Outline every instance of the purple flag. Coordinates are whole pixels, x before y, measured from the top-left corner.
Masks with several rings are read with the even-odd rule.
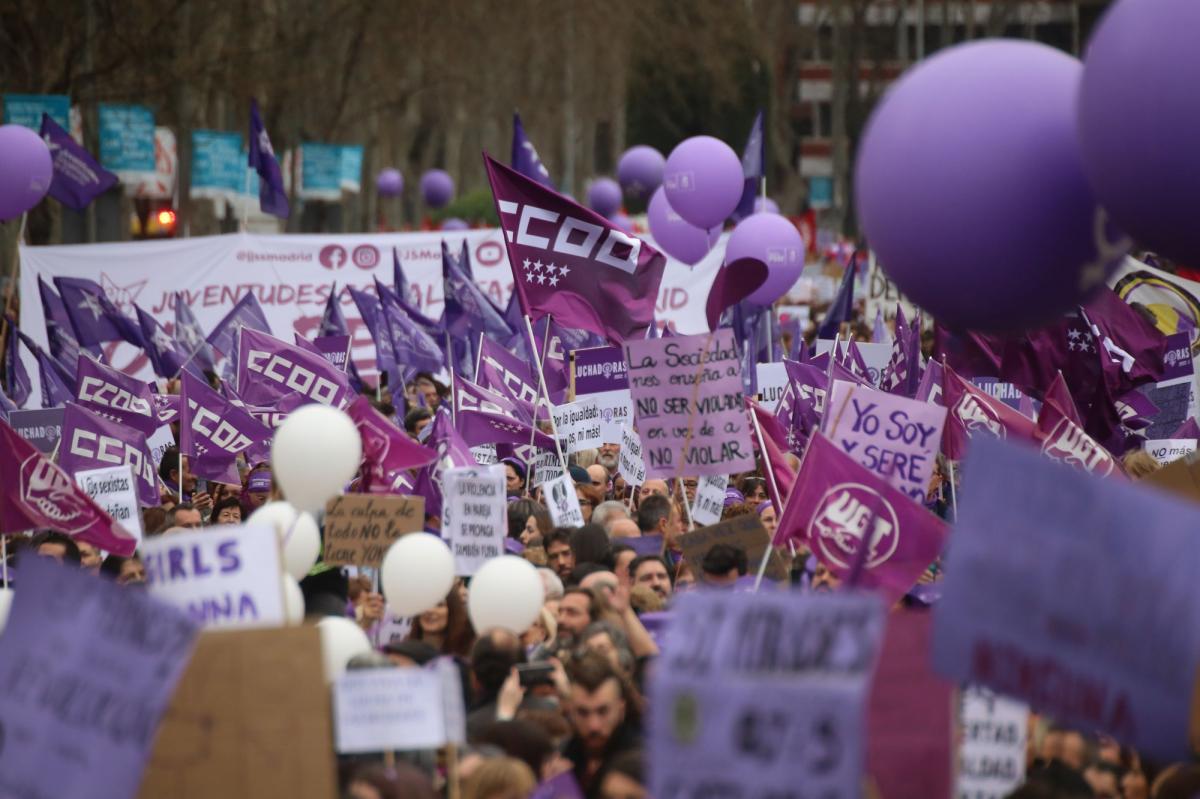
[[[21,340],[15,326],[10,319],[10,328],[6,342],[5,377],[5,389],[17,406],[22,406],[27,401],[32,389],[31,379],[20,357],[19,347]]]
[[[427,466],[437,459],[437,452],[414,441],[394,424],[375,409],[366,397],[360,396],[347,409],[348,415],[353,419],[362,439],[363,462],[362,467],[362,488],[367,493],[391,493],[397,477],[405,474],[406,470]]]
[[[872,335],[872,343],[888,343],[889,338],[881,306],[879,307],[874,321]],[[899,330],[899,324],[897,321],[897,330]]]
[[[511,155],[511,167],[517,172],[551,190],[557,190],[548,171],[542,162],[534,146],[526,134],[521,120],[518,114],[514,113],[513,118],[513,133]]]
[[[1100,346],[1101,368],[1112,396],[1117,396],[1134,387],[1159,380],[1165,368],[1164,359],[1167,348],[1166,337],[1134,308],[1126,303],[1111,289],[1104,287],[1080,310]]]
[[[434,448],[437,454],[437,462],[419,469],[413,492],[425,498],[425,511],[428,516],[440,517],[442,510],[442,499],[441,476],[444,469],[478,465],[470,451],[470,447],[456,430],[450,412],[440,409],[435,415],[432,423],[426,428],[429,432],[426,442],[428,446]]]
[[[916,393],[914,398],[920,401],[933,403],[945,406],[943,396],[943,365],[934,359],[927,363]]]
[[[756,116],[742,154],[742,161],[744,184],[742,196],[734,213],[735,218],[744,218],[754,214],[754,203],[758,196],[762,178],[765,174],[766,157],[765,140],[763,128],[763,112],[760,108]]]
[[[340,305],[340,293],[335,282],[331,287],[329,296],[326,303],[318,330],[318,336],[350,335],[349,326]]]
[[[65,309],[75,333],[75,339],[82,346],[90,346],[121,339],[140,347],[144,346],[137,323],[122,314],[105,294],[102,288],[93,281],[79,278],[55,277],[54,281],[63,301]]]
[[[84,147],[76,143],[69,133],[53,121],[49,115],[43,113],[40,132],[51,154],[53,167],[53,179],[48,194],[61,203],[80,212],[97,197],[112,188],[118,181],[117,175],[103,168]]]
[[[402,299],[408,301],[408,285],[398,253],[397,247],[393,247],[393,288],[396,294]]]
[[[1036,435],[1042,454],[1049,458],[1097,476],[1122,475],[1123,471],[1111,454],[1092,438],[1058,406],[1049,396],[1042,406],[1037,422]]]
[[[542,367],[545,374],[546,390],[551,402],[557,405],[565,402],[570,380],[569,352],[573,350],[607,345],[605,340],[587,331],[567,328],[550,317],[543,317],[534,326],[534,335],[539,351],[539,356],[543,353]]]
[[[214,391],[206,384],[185,372],[182,376],[179,425],[181,452],[190,459],[191,471],[203,478],[228,484],[240,482],[235,460],[239,454],[264,445],[269,446],[273,431],[251,416],[248,411]]]
[[[363,291],[348,286],[347,289],[355,303],[363,320],[375,343],[376,355],[376,366],[379,372],[386,373],[394,371],[396,367],[395,353],[391,337],[383,317],[382,306],[379,299]]]
[[[75,383],[73,377],[65,370],[61,364],[24,335],[20,333],[22,341],[34,354],[39,370],[39,380],[42,396],[42,403],[44,408],[60,406],[72,400],[74,396],[71,386]]]
[[[3,390],[0,390],[0,421],[7,421],[11,412],[19,410],[17,405],[7,396]]]
[[[237,372],[238,394],[244,402],[257,405],[273,405],[280,399],[296,393],[312,401],[338,408],[344,408],[354,397],[347,375],[323,357],[277,339],[270,335],[248,327],[242,327]]]
[[[514,332],[495,308],[450,254],[445,239],[441,244],[443,271],[445,306],[443,321],[451,336],[460,339],[473,340],[481,331],[498,342],[506,341]]]
[[[445,363],[443,351],[436,340],[406,312],[400,299],[390,290],[376,279],[376,286],[380,296],[380,306],[385,329],[391,344],[396,367],[406,367],[414,370],[435,372],[440,370]]]
[[[81,407],[139,431],[145,435],[152,435],[160,426],[154,409],[153,394],[148,384],[102,364],[87,356],[81,356],[78,362],[74,399]]]
[[[947,458],[960,461],[967,450],[969,440],[980,435],[994,437],[1033,441],[1036,435],[1033,421],[965,381],[950,368],[946,366],[943,371],[944,406],[949,410],[942,440],[942,449]]]
[[[858,261],[858,257],[852,257],[845,269],[843,280],[833,302],[827,311],[822,322],[817,331],[817,338],[830,339],[836,338],[840,330],[841,324],[852,319],[854,299],[854,288]]]
[[[507,349],[489,340],[483,339],[475,382],[483,388],[508,398],[519,410],[518,417],[527,422],[532,422],[536,409],[539,405],[538,379],[532,372],[527,362],[522,361]],[[542,417],[549,418],[544,411]]]
[[[214,371],[216,359],[214,353],[184,296],[180,291],[174,294],[175,302],[175,336],[187,358],[196,361],[203,370]]]
[[[181,397],[177,394],[159,394],[155,393],[152,396],[156,417],[160,424],[169,424],[175,421],[179,418]]]
[[[107,419],[72,402],[68,402],[65,407],[58,460],[63,470],[72,475],[80,471],[122,465],[129,465],[134,474],[139,504],[146,507],[158,506],[161,500],[158,488],[158,478],[145,435],[132,427]]]
[[[908,397],[914,397],[920,385],[922,374],[919,318],[911,327],[907,321],[901,306],[897,305],[897,312],[895,320],[895,334],[892,341],[892,351],[881,380],[881,388],[890,393]]]
[[[188,360],[185,365],[186,355],[178,349],[177,343],[151,315],[135,304],[135,308],[145,345],[145,351],[150,360],[155,373],[160,377],[169,379],[174,377],[184,368],[199,369],[193,360]]]
[[[535,447],[547,451],[555,449],[555,442],[551,437],[532,429],[530,425],[523,421],[504,415],[482,411],[465,410],[457,413],[456,426],[464,441],[471,446],[478,446],[486,444],[508,444],[528,446],[532,440]]]
[[[248,161],[248,166],[257,172],[260,180],[260,208],[263,213],[286,219],[289,215],[289,204],[279,164],[277,160],[268,134],[262,121],[256,99],[252,98],[250,107]]]
[[[666,259],[661,253],[638,239],[627,234],[606,219],[485,156],[485,164],[507,244],[514,280],[524,314],[536,319],[551,313],[564,326],[586,329],[608,337],[616,345],[628,338],[641,338],[652,321]]]
[[[1200,427],[1195,418],[1189,418],[1168,438],[1177,439],[1195,439],[1200,440]]]
[[[490,390],[468,380],[455,373],[453,387],[453,396],[455,412],[470,411],[478,411],[518,419],[527,420],[532,417],[526,415],[527,409],[522,407],[509,396]]]
[[[271,335],[271,329],[263,311],[252,290],[244,295],[213,329],[205,341],[227,358],[232,358],[239,339],[239,329],[246,328]]]
[[[61,298],[39,275],[38,279],[39,293],[42,305],[49,347],[52,356],[66,363],[74,363],[79,355],[80,347],[75,338],[71,321]],[[99,349],[95,348],[94,354],[99,354]]]

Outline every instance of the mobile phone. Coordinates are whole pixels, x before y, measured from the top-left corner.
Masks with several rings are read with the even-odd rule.
[[[518,673],[520,686],[527,687],[542,684],[552,684],[552,676],[555,668],[549,663],[532,663],[530,664],[520,664],[516,666]]]

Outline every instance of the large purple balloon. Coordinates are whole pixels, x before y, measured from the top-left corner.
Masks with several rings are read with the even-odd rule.
[[[403,189],[403,177],[400,171],[394,168],[385,168],[378,173],[376,180],[376,184],[377,192],[382,196],[389,197],[398,196]]]
[[[678,144],[668,157],[664,167],[663,184],[669,204],[684,220],[695,227],[707,230],[722,224],[736,208],[742,195],[744,181],[741,161],[733,150],[724,142],[709,136],[695,136]]]
[[[1195,46],[1195,33],[1200,30],[1200,3],[1190,0],[1121,0],[1109,10],[1089,42],[1086,53],[1078,119],[1085,172],[1098,199],[1117,225],[1144,245],[1176,260],[1200,265],[1200,193],[1200,150],[1197,145],[1200,116],[1197,87],[1200,76],[1200,55]]]
[[[777,214],[781,213],[780,209],[777,203],[768,197],[757,197],[754,201],[753,207],[754,213],[764,213],[762,212]]]
[[[785,294],[798,281],[804,266],[805,248],[802,236],[790,221],[778,214],[757,213],[741,221],[730,234],[725,251],[725,263],[730,265],[742,259],[752,259],[763,262],[769,270],[767,280],[755,291],[746,298],[748,303],[766,307]]]
[[[869,244],[901,291],[944,323],[968,329],[1013,330],[1050,321],[1081,302],[1119,262],[1128,245],[1109,229],[1084,177],[1074,118],[1083,64],[1070,56],[1042,44],[1010,40],[987,40],[948,48],[912,68],[891,89],[871,116],[859,149],[855,179],[858,214]]]
[[[615,214],[621,207],[621,190],[616,181],[606,177],[593,179],[588,189],[588,204],[590,208],[606,218]]]
[[[454,195],[455,186],[452,177],[445,171],[438,169],[430,169],[423,174],[420,181],[420,190],[425,203],[432,208],[441,208],[450,202]]]
[[[625,151],[618,162],[617,175],[619,183],[629,197],[640,200],[647,198],[661,185],[665,162],[664,156],[656,149],[647,145],[637,145]]]
[[[16,218],[37,204],[48,193],[53,175],[52,159],[46,143],[33,131],[18,124],[0,125],[0,220]]]
[[[688,265],[694,265],[705,257],[719,238],[721,230],[717,226],[707,232],[689,224],[673,211],[667,200],[664,189],[660,186],[653,194],[648,206],[647,218],[650,231],[656,245],[673,258]]]

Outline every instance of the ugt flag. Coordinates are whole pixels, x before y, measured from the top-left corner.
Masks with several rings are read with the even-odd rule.
[[[523,311],[533,319],[552,314],[561,325],[593,331],[618,344],[627,339],[641,339],[651,324],[666,261],[662,253],[621,230],[606,219],[484,155],[485,163],[507,245],[515,286]]]

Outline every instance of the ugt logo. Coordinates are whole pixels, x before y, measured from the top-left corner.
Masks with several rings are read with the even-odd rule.
[[[869,486],[856,483],[841,483],[827,490],[818,504],[809,528],[809,533],[827,560],[841,568],[848,568],[854,561],[861,545],[869,546],[865,568],[874,568],[887,561],[896,551],[899,541],[899,523],[892,505]]]
[[[636,271],[642,241],[615,228],[610,228],[528,204],[522,205],[516,202],[499,199],[498,204],[501,216],[517,216],[516,232],[502,220],[507,239],[521,246],[549,251],[561,255],[596,261],[630,274]],[[533,229],[535,224],[543,236]]]
[[[1109,476],[1115,467],[1112,457],[1087,436],[1079,427],[1063,417],[1055,425],[1043,443],[1042,453],[1052,459],[1096,475]]]
[[[74,485],[64,472],[51,462],[34,454],[25,460],[20,466],[20,496],[26,508],[39,516],[44,526],[51,527],[69,534],[75,534],[87,527],[93,519],[88,507],[73,489]]]
[[[954,416],[962,425],[969,435],[973,435],[978,432],[984,432],[996,438],[1006,438],[1006,430],[993,410],[980,401],[970,393],[965,393],[955,405],[953,411]]]

